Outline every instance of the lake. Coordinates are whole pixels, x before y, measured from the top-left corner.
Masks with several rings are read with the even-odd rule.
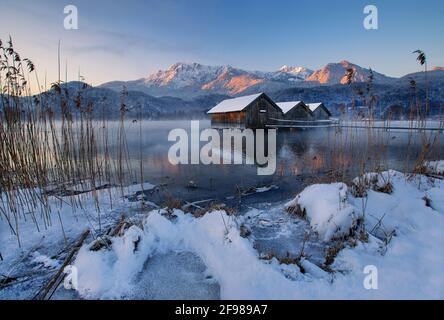
[[[129,165],[131,173],[127,171],[125,179],[127,183],[140,182],[140,165],[143,165],[143,181],[162,186],[169,194],[180,199],[192,201],[210,198],[228,202],[241,192],[252,193],[254,188],[267,187],[256,191],[271,190],[267,192],[257,193],[246,202],[273,202],[288,199],[300,191],[306,186],[315,182],[348,181],[361,173],[366,171],[392,169],[403,171],[409,171],[413,169],[417,158],[423,148],[424,133],[404,130],[393,131],[352,128],[322,128],[292,131],[282,130],[277,131],[277,164],[275,174],[267,176],[259,176],[255,165],[205,165],[201,164],[173,165],[168,161],[168,150],[175,143],[168,140],[168,134],[172,129],[181,128],[190,133],[190,120],[170,121],[145,121],[139,122],[125,122],[125,129],[129,153]],[[432,137],[435,142],[426,157],[430,159],[444,159],[443,134],[438,132],[430,132],[426,134]],[[117,122],[110,122],[107,126],[110,139],[109,146],[112,157],[116,155],[117,143]],[[211,121],[200,120],[200,129],[211,128]]]

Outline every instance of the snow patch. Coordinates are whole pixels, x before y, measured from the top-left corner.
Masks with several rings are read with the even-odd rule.
[[[425,166],[427,170],[431,173],[433,173],[439,175],[444,175],[444,160],[440,160],[436,161],[429,161],[425,163]]]
[[[347,235],[351,230],[357,226],[358,220],[363,215],[354,206],[349,203],[348,198],[348,187],[343,183],[334,183],[332,184],[317,184],[310,186],[305,189],[291,201],[286,204],[287,209],[298,206],[305,211],[308,220],[313,230],[318,233],[323,241],[329,241],[333,239]]]
[[[36,264],[41,264],[46,268],[55,269],[60,267],[60,263],[56,260],[49,257],[43,254],[40,254],[38,251],[34,251],[31,255],[32,258],[31,263]]]

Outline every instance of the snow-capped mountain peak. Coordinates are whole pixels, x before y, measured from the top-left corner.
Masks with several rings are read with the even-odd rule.
[[[313,71],[304,67],[299,66],[297,67],[283,65],[279,70],[274,73],[273,78],[275,78],[289,81],[293,82],[298,81],[303,81],[312,74]]]
[[[144,79],[145,84],[151,86],[166,86],[171,85],[172,87],[179,88],[187,86],[198,85],[211,80],[220,73],[222,67],[207,66],[197,63],[186,63],[180,62],[172,65],[166,70],[160,70]]]
[[[205,92],[211,93],[235,95],[243,92],[249,89],[260,85],[265,87],[269,84],[274,87],[283,89],[290,87],[293,82],[305,80],[312,71],[302,67],[290,67],[286,66],[275,72],[248,71],[236,68],[229,65],[217,66],[209,66],[196,63],[189,63],[179,62],[172,65],[167,70],[160,70],[143,79],[143,84],[154,92],[168,92],[174,90],[181,90],[193,95],[198,93],[205,94]]]
[[[367,81],[370,74],[370,70],[359,66],[350,62],[346,60],[343,60],[337,63],[330,63],[325,66],[321,69],[314,72],[306,79],[308,81],[317,82],[321,84],[347,84],[347,79],[346,75],[348,69],[353,69],[354,73],[353,80],[355,82],[363,82]],[[373,72],[375,82],[385,83],[393,79],[377,72]]]
[[[314,72],[306,67],[284,65],[276,71],[249,71],[233,67],[229,65],[210,66],[197,63],[191,63],[179,62],[172,65],[168,69],[158,71],[145,78],[124,83],[116,81],[104,84],[103,87],[116,89],[125,84],[129,90],[140,91],[156,96],[172,96],[191,99],[197,96],[213,94],[230,95],[248,94],[258,92],[273,92],[290,88],[297,86],[345,84],[347,69],[352,68],[355,72],[353,80],[357,82],[367,81],[370,71],[346,60],[335,63],[329,63],[321,69]],[[374,82],[386,83],[394,79],[392,79],[374,71]]]
[[[298,66],[299,67],[295,67],[284,65],[277,71],[282,72],[296,74],[308,73],[312,73],[312,71],[304,67]]]

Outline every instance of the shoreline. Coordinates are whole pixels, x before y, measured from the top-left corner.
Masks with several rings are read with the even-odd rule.
[[[186,270],[175,256],[163,256],[169,252],[188,253],[196,275],[207,273],[213,282],[201,278],[195,285],[203,290],[215,290],[213,284],[221,287],[221,299],[240,298],[299,298],[292,295],[274,292],[270,283],[262,297],[249,291],[229,289],[233,277],[240,281],[235,274],[229,275],[215,267],[221,263],[223,257],[207,256],[215,249],[230,255],[232,250],[242,250],[249,260],[260,269],[265,277],[271,276],[285,288],[301,288],[316,299],[315,287],[329,285],[323,289],[333,294],[337,287],[350,281],[359,274],[354,267],[338,278],[349,255],[363,258],[369,255],[385,264],[384,256],[390,255],[393,243],[401,246],[400,237],[410,232],[407,226],[413,224],[423,225],[426,221],[419,220],[404,210],[415,208],[424,214],[435,216],[435,228],[444,223],[444,206],[440,197],[444,198],[443,161],[432,163],[436,178],[419,175],[406,176],[400,172],[392,171],[365,175],[363,180],[355,179],[354,186],[337,183],[309,185],[291,201],[255,203],[240,214],[225,205],[213,203],[210,208],[200,204],[182,203],[182,210],[172,207],[165,209],[144,197],[139,184],[127,187],[124,195],[135,197],[133,202],[125,198],[116,197],[112,205],[107,199],[109,190],[105,189],[98,191],[103,207],[101,221],[103,231],[99,231],[97,218],[87,208],[93,209],[95,201],[84,201],[84,209],[77,212],[59,199],[53,199],[53,204],[66,220],[71,209],[71,217],[60,224],[54,215],[52,227],[40,234],[30,228],[31,220],[22,225],[23,248],[19,250],[11,235],[6,235],[5,221],[0,221],[2,233],[1,250],[3,260],[0,265],[0,272],[10,278],[0,291],[0,299],[18,298],[31,299],[30,294],[46,283],[49,276],[59,268],[67,254],[67,250],[86,226],[93,234],[85,241],[73,263],[80,268],[81,287],[78,291],[81,298],[125,298],[126,286],[133,287],[134,276],[143,274],[145,262],[157,256],[154,270],[162,271],[162,260],[169,261],[180,270]],[[97,237],[116,223],[124,215],[129,227],[118,236],[109,238],[112,245],[93,252],[88,249]],[[114,294],[102,296],[101,291],[109,293],[109,288],[92,294],[89,279],[105,277],[96,287],[109,283],[121,283],[114,289]],[[393,226],[388,243],[384,245],[384,237],[373,229],[382,222]],[[116,271],[108,273],[118,265],[125,269],[125,278],[111,280]],[[366,180],[365,197],[361,199],[355,185]],[[331,211],[336,220],[332,229],[331,220],[318,215],[326,210]],[[119,258],[125,251],[130,249],[134,239],[139,239],[134,257],[128,252]],[[308,212],[305,217],[293,212],[302,203]],[[156,194],[156,186],[144,183],[143,190]],[[356,231],[362,226],[358,221],[363,218],[366,237]],[[381,212],[377,208],[385,203],[393,212]],[[389,188],[379,185],[393,179],[392,195]],[[402,240],[410,246],[423,238],[407,239]],[[66,290],[59,286],[56,296],[66,296]],[[242,269],[235,269],[248,280],[254,275],[246,275]],[[273,190],[272,186],[269,190],[260,189],[261,196]],[[305,195],[314,199],[298,203]],[[91,266],[86,269],[82,265],[83,258]],[[340,234],[336,229],[339,223],[344,226]],[[210,244],[203,248],[200,243],[209,240]],[[402,203],[414,201],[411,208]],[[393,291],[386,289],[387,298],[391,296]],[[373,249],[368,253],[366,248],[370,243]],[[149,291],[148,296],[156,297],[156,293]],[[339,199],[336,192],[345,192]],[[95,269],[93,261],[102,266]],[[435,235],[434,241],[444,241]],[[216,248],[212,246],[224,239]],[[364,209],[362,199],[367,199]],[[232,242],[240,247],[230,247]],[[118,242],[124,246],[118,250]],[[444,297],[440,294],[428,297]],[[310,189],[327,188],[323,191]],[[65,244],[62,228],[67,239]],[[369,292],[363,291],[364,296],[368,296]],[[214,234],[208,230],[219,230]],[[157,237],[159,242],[151,243]],[[164,246],[157,246],[167,240]],[[110,265],[108,261],[117,261]],[[178,289],[178,294],[185,291]],[[74,196],[82,198],[83,194]]]

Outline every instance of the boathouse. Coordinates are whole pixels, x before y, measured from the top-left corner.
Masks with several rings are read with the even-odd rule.
[[[207,112],[211,117],[212,126],[219,127],[231,127],[250,128],[254,129],[259,128],[264,128],[274,120],[271,119],[278,119],[282,118],[282,112],[275,102],[264,93],[259,93],[252,95],[244,96],[231,99],[227,99],[221,102]]]
[[[289,102],[280,102],[276,103],[279,107],[281,110],[283,115],[282,119],[287,121],[294,120],[292,121],[297,120],[312,121],[313,119],[313,115],[311,111],[307,105],[302,101],[293,101]]]
[[[330,111],[326,108],[324,104],[320,102],[316,103],[310,103],[306,105],[309,107],[309,108],[313,115],[313,120],[317,121],[322,120],[329,120],[332,115]]]

